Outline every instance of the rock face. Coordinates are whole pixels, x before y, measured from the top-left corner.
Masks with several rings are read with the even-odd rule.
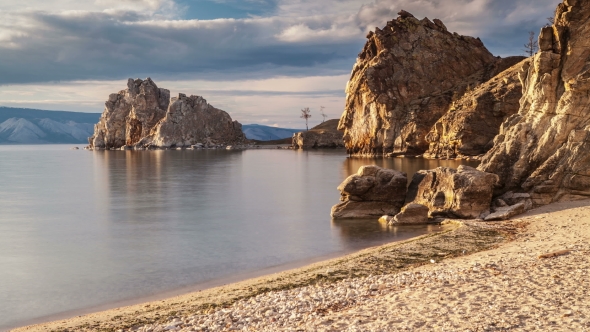
[[[358,57],[346,89],[347,96],[345,110],[340,120],[339,129],[344,130],[344,141],[349,154],[356,155],[421,154],[430,148],[426,136],[438,119],[446,113],[454,98],[458,99],[468,89],[488,80],[510,66],[510,62],[494,57],[478,39],[449,32],[440,20],[417,19],[407,12],[402,12],[396,20],[388,22],[384,28],[369,33],[367,43]]]
[[[95,126],[94,135],[88,139],[91,148],[97,148],[108,149],[113,148],[117,149],[125,145],[134,145],[143,137],[150,133],[151,129],[164,117],[169,104],[170,94],[169,90],[158,88],[156,84],[149,77],[145,80],[137,79],[128,79],[127,89],[123,90],[118,93],[110,95],[108,100],[105,104],[105,109],[99,121]]]
[[[539,40],[540,50],[533,58],[530,66],[524,66],[525,70],[521,78],[524,92],[519,113],[508,118],[502,125],[499,134],[494,140],[494,146],[484,157],[478,169],[498,174],[500,187],[496,193],[502,193],[509,190],[522,191],[530,194],[535,205],[547,204],[556,201],[590,197],[590,38],[590,2],[577,0],[566,0],[558,6],[555,16],[555,25],[542,29]]]
[[[187,97],[183,94],[171,100],[169,90],[158,88],[151,78],[145,80],[128,79],[128,88],[116,94],[111,94],[105,105],[105,110],[95,128],[94,135],[89,140],[90,148],[95,149],[143,148],[158,147],[183,147],[198,143],[216,143],[231,144],[241,142],[245,139],[239,123],[232,120],[228,114],[211,106],[202,97],[194,96]]]
[[[444,167],[439,167],[433,170],[420,171],[415,174],[409,187],[406,202],[421,204],[429,208],[429,216],[434,217],[438,216],[462,218],[478,218],[484,211],[489,211],[494,187],[498,179],[496,175],[479,171],[471,167],[461,165],[457,170]]]
[[[244,141],[245,137],[242,131],[241,124],[236,121],[232,121],[231,117],[225,112],[215,108],[207,103],[205,99],[199,96],[192,96],[188,97],[183,94],[179,94],[178,98],[172,98],[170,105],[164,118],[153,129],[150,134],[139,141],[137,145],[148,148],[152,146],[159,147],[187,147],[198,143],[213,144],[221,143],[226,144],[236,144]]]
[[[339,148],[344,147],[343,132],[338,130],[338,119],[333,119],[324,122],[309,130],[296,133],[293,135],[292,146],[299,149],[318,148]]]
[[[429,148],[423,157],[430,158],[453,158],[463,156],[471,156],[483,154],[493,146],[493,138],[498,134],[500,126],[506,118],[518,112],[520,106],[519,101],[522,96],[522,86],[519,77],[530,64],[530,59],[522,60],[522,57],[511,57],[502,60],[507,64],[519,61],[517,64],[502,72],[486,82],[465,93],[461,98],[451,103],[447,113],[437,121],[426,136],[426,140],[429,144]]]
[[[355,175],[348,177],[338,188],[341,192],[341,199],[342,203],[336,205],[332,208],[331,215],[334,219],[347,218],[364,218],[379,217],[385,214],[390,215],[396,215],[404,204],[406,194],[407,180],[407,174],[389,169],[384,169],[377,166],[362,166]]]
[[[423,205],[414,203],[410,203],[402,208],[402,210],[396,215],[394,217],[390,224],[408,225],[415,224],[424,224],[428,222],[429,207]]]

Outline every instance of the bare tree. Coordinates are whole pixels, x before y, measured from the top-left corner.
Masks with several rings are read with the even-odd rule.
[[[322,123],[326,121],[324,120],[329,116],[324,113],[325,106],[324,108],[324,106],[320,106],[320,113],[323,118]]]
[[[529,56],[533,56],[537,51],[538,47],[538,42],[535,38],[535,33],[532,31],[530,31],[529,34],[529,39],[527,44],[524,44],[525,49],[524,50]]]
[[[548,17],[546,18],[548,22],[547,26],[553,25],[555,22],[553,21],[555,21],[554,17]]]
[[[307,107],[306,107],[302,109],[301,110],[301,114],[300,118],[301,118],[305,119],[306,125],[306,129],[309,130],[308,125],[308,120],[311,116],[310,112],[312,111]]]

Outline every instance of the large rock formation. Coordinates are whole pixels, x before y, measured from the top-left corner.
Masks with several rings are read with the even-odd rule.
[[[490,210],[491,203],[494,186],[498,179],[497,175],[479,171],[471,167],[461,165],[457,170],[444,167],[439,167],[433,170],[420,171],[415,174],[409,187],[406,202],[421,204],[429,208],[429,216],[434,217],[438,216],[464,218],[477,218],[483,213]]]
[[[505,63],[518,62],[519,63],[502,72],[486,82],[465,93],[460,99],[452,102],[447,113],[438,120],[427,135],[426,140],[429,144],[429,148],[423,157],[430,158],[453,158],[463,156],[471,156],[483,154],[493,146],[493,138],[498,134],[500,126],[506,118],[518,112],[520,106],[519,101],[522,96],[522,85],[518,77],[529,65],[530,59],[522,60],[522,57],[511,57],[504,59]]]
[[[522,76],[524,94],[518,114],[511,116],[503,123],[499,134],[494,141],[494,146],[484,157],[479,170],[499,174],[500,193],[510,190],[528,192],[532,197],[533,203],[537,205],[568,199],[586,198],[590,196],[590,41],[590,2],[577,0],[565,0],[556,10],[554,26],[543,28],[539,37],[540,49]]]
[[[165,115],[169,104],[170,94],[169,90],[158,88],[156,84],[149,77],[145,80],[137,79],[128,79],[127,89],[115,94],[111,94],[105,105],[105,109],[99,121],[95,126],[94,135],[88,139],[91,148],[100,148],[104,149],[117,148],[126,145],[133,145],[150,132],[150,131]]]
[[[389,169],[384,169],[377,166],[362,166],[355,175],[348,177],[338,188],[341,192],[341,203],[332,207],[331,215],[334,219],[345,218],[362,218],[379,217],[385,214],[390,215],[395,215],[399,212],[405,201],[407,182],[407,174]]]
[[[165,116],[152,130],[149,135],[145,137],[138,142],[137,146],[142,147],[184,147],[199,143],[210,144],[234,144],[243,142],[245,139],[240,122],[233,121],[227,113],[212,106],[203,98],[199,96],[192,96],[188,97],[183,94],[179,94],[178,98],[172,98],[170,105]]]
[[[343,136],[343,132],[338,130],[338,119],[333,119],[324,122],[307,131],[298,132],[293,135],[292,144],[293,147],[298,149],[319,148],[339,148],[344,147]]]
[[[430,147],[425,137],[437,120],[447,112],[452,101],[463,95],[466,90],[482,83],[514,64],[514,60],[504,60],[494,57],[478,39],[449,32],[440,20],[418,19],[403,10],[396,20],[388,22],[384,29],[377,28],[367,36],[368,40],[353,69],[346,90],[347,95],[345,110],[340,120],[339,129],[344,130],[344,142],[350,155],[422,154]]]
[[[128,79],[128,88],[116,94],[111,94],[105,105],[105,109],[99,121],[95,126],[94,135],[89,138],[90,149],[116,149],[126,146],[130,148],[171,147],[189,146],[198,143],[210,143],[233,144],[243,142],[245,138],[241,130],[241,125],[237,121],[233,121],[227,113],[210,105],[201,97],[196,96],[186,97],[183,93],[170,101],[170,95],[169,90],[158,88],[151,79]]]

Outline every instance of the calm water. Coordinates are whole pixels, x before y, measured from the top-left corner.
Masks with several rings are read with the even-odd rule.
[[[298,152],[286,150],[211,151],[113,151],[93,152],[69,149],[66,145],[47,146],[0,146],[0,330],[16,326],[86,311],[121,301],[137,299],[267,268],[295,264],[423,234],[438,230],[438,226],[384,229],[374,220],[334,222],[329,218],[330,207],[338,202],[339,196],[336,186],[362,165],[375,164],[408,172],[440,166],[457,166],[456,161],[430,161],[419,159],[348,159],[342,150]]]

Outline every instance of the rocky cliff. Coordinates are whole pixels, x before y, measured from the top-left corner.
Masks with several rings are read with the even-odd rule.
[[[590,2],[577,0],[566,0],[558,6],[555,16],[555,25],[542,29],[539,38],[540,51],[536,54],[522,76],[524,94],[518,114],[511,116],[502,124],[499,135],[494,139],[494,146],[484,157],[479,169],[499,175],[500,187],[498,192],[504,192],[512,189],[530,193],[535,204],[539,205],[561,200],[583,198],[590,196],[590,41]]]
[[[502,60],[508,64],[519,62],[486,82],[468,91],[459,99],[451,103],[448,110],[434,125],[426,136],[426,140],[429,144],[429,148],[423,157],[430,158],[454,158],[464,156],[471,156],[483,154],[493,146],[493,138],[498,134],[500,126],[505,119],[518,112],[520,106],[519,101],[522,96],[522,85],[518,77],[529,67],[530,59],[522,60],[522,57],[511,57]]]
[[[172,98],[165,116],[151,131],[149,135],[145,137],[138,142],[137,146],[146,148],[153,147],[185,147],[200,143],[209,144],[234,144],[243,142],[245,137],[242,131],[242,127],[240,123],[232,120],[229,114],[212,106],[203,98],[199,96],[192,96],[188,97],[182,93],[176,98]]]
[[[317,148],[340,148],[344,147],[343,136],[343,132],[338,130],[338,119],[333,119],[324,122],[314,127],[308,131],[304,131],[293,134],[292,145],[293,147],[298,149]]]
[[[158,88],[151,78],[144,80],[128,79],[128,88],[116,94],[111,94],[105,105],[105,109],[99,121],[95,126],[94,135],[89,138],[90,148],[97,149],[117,149],[125,146],[131,148],[172,147],[180,147],[198,143],[231,144],[242,142],[245,138],[241,130],[241,126],[237,121],[233,121],[227,113],[208,104],[202,97],[196,96],[187,97],[183,94],[171,100],[169,90]]]
[[[137,79],[128,79],[127,89],[110,95],[105,105],[105,109],[99,121],[95,126],[94,135],[88,139],[91,148],[101,148],[106,149],[115,148],[119,148],[125,145],[133,145],[150,132],[150,131],[165,115],[169,104],[170,94],[169,90],[158,88],[156,84],[149,77],[145,80]]]
[[[438,119],[446,113],[453,100],[462,96],[465,91],[483,83],[515,63],[494,57],[479,39],[449,32],[440,20],[431,21],[427,18],[419,20],[409,13],[402,11],[397,19],[389,22],[383,29],[377,28],[367,36],[368,40],[354,65],[348,85],[345,110],[340,120],[339,129],[344,130],[344,142],[350,155],[422,154],[430,147],[426,136]]]

